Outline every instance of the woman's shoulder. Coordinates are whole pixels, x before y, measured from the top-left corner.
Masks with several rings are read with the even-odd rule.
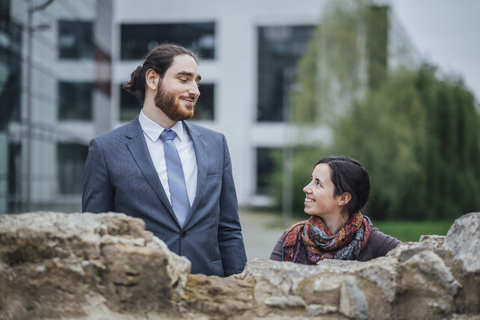
[[[272,260],[278,261],[282,261],[282,251],[283,243],[285,239],[286,234],[288,230],[287,228],[282,234],[275,245],[272,251],[269,259]]]
[[[382,232],[377,228],[373,227],[371,230],[371,237],[369,243],[379,248],[380,249],[386,250],[385,254],[389,251],[394,248],[398,245],[402,243],[402,242],[395,238]]]
[[[360,255],[358,259],[360,261],[368,261],[374,259],[378,257],[385,256],[389,251],[393,249],[397,246],[402,243],[402,242],[395,238],[382,232],[378,228],[372,227],[370,233],[370,237],[369,241],[367,245]]]

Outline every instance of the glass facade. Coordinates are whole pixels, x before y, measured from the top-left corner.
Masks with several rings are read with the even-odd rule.
[[[21,64],[22,58],[21,54],[22,32],[22,26],[10,20],[8,13],[10,9],[10,1],[0,1],[0,40],[0,67],[0,130],[5,127],[9,121],[20,121],[21,78]]]
[[[92,29],[92,21],[76,21],[60,20],[58,23],[58,55],[60,59],[72,59],[76,60],[81,59],[89,59],[93,58]]]
[[[20,197],[21,191],[20,177],[21,175],[21,152],[22,148],[20,143],[10,143],[8,149],[8,178],[7,208],[8,212],[19,212],[21,205]]]
[[[58,81],[58,120],[92,120],[92,100],[93,86],[91,82],[72,82]]]
[[[28,1],[0,0],[0,214],[44,210],[67,212],[81,212],[81,199],[85,159],[88,151],[88,142],[94,136],[98,135],[103,127],[111,128],[111,96],[110,92],[113,15],[113,0],[81,0],[44,1],[45,5],[32,1],[33,6],[40,5],[32,13],[32,20],[28,19]]]
[[[315,25],[309,26],[264,26],[258,27],[258,53],[257,118],[257,122],[281,122],[287,120],[290,106],[290,95],[295,77],[296,65],[298,61],[303,54],[310,39],[313,34]]]
[[[18,207],[20,190],[20,161],[21,145],[19,139],[13,139],[9,130],[10,123],[20,123],[21,119],[22,75],[22,27],[21,22],[12,20],[10,15],[11,9],[11,1],[4,0],[0,2],[0,213],[8,212]]]
[[[214,94],[215,84],[201,83],[199,89],[201,93],[196,104],[195,108],[195,112],[192,120],[209,120],[213,121],[214,117],[215,103]]]
[[[282,167],[282,148],[278,148],[258,147],[256,150],[256,195],[271,195],[272,189],[273,175],[277,168]]]
[[[123,83],[119,87],[120,95],[120,121],[130,121],[134,119],[139,113],[142,107],[142,104],[138,98],[133,94],[123,88]]]
[[[57,171],[59,191],[62,195],[78,194],[82,194],[85,162],[88,152],[88,146],[72,143],[59,143],[57,146]]]
[[[144,59],[147,53],[161,43],[169,42],[178,44],[188,48],[197,54],[203,59],[215,59],[215,22],[207,22],[205,23],[180,23],[158,24],[121,24],[121,60],[140,60]]]

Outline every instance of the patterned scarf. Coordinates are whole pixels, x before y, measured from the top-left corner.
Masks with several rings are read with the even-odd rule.
[[[367,246],[370,236],[370,229],[372,226],[369,218],[358,212],[352,216],[336,235],[332,235],[321,218],[316,216],[311,216],[308,220],[300,222],[290,227],[286,234],[283,246],[283,261],[291,261],[297,263],[315,264],[319,261],[324,259],[353,260],[357,259],[361,252]]]

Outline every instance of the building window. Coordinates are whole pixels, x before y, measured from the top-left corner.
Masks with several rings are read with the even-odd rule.
[[[60,59],[90,59],[93,57],[92,22],[88,21],[72,21],[60,20],[58,23],[58,50]]]
[[[59,193],[63,195],[76,194],[82,194],[85,161],[88,153],[88,148],[87,146],[71,143],[59,143],[57,146],[58,180],[59,188]]]
[[[142,104],[136,96],[123,88],[123,84],[120,84],[120,121],[130,121],[134,119],[139,113],[142,107]]]
[[[256,185],[256,195],[272,195],[272,191],[273,175],[281,165],[282,159],[282,148],[276,148],[258,147],[256,150],[256,178],[257,176]]]
[[[268,27],[258,27],[258,59],[257,112],[257,121],[262,122],[278,122],[285,121],[286,115],[290,107],[290,95],[293,82],[295,77],[296,65],[298,61],[304,53],[307,45],[314,31],[314,26],[268,26]]]
[[[201,93],[195,106],[195,112],[192,120],[214,120],[214,84],[208,84],[201,83],[199,89]],[[122,88],[123,84],[120,87],[120,121],[130,121],[138,115],[142,107],[142,103],[137,99],[135,95]]]
[[[8,34],[9,29],[11,21],[10,16],[10,11],[11,4],[10,6],[10,1],[6,0],[8,1],[0,1],[0,31],[2,31]]]
[[[4,128],[12,121],[20,121],[20,117],[22,90],[22,66],[24,65],[23,54],[24,48],[22,48],[22,36],[23,30],[22,26],[10,20],[10,11],[11,5],[10,1],[0,1],[0,93],[0,131]]]
[[[21,143],[12,143],[9,145],[8,160],[8,208],[9,212],[20,212],[21,194],[21,183],[20,179],[21,175]]]
[[[195,106],[195,112],[192,120],[214,120],[214,84],[208,84],[200,83],[199,89],[201,93]]]
[[[182,23],[160,24],[121,24],[121,60],[139,60],[144,59],[147,53],[161,43],[169,42],[178,44],[190,49],[204,59],[214,59],[215,51],[215,22],[209,22],[205,23]]]
[[[70,82],[58,81],[59,98],[58,101],[59,105],[58,112],[58,120],[92,120],[92,97],[93,87],[92,83],[84,82]]]

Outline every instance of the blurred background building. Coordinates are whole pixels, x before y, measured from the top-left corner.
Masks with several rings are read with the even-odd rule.
[[[291,122],[290,94],[298,89],[295,85],[296,67],[320,21],[324,2],[316,0],[288,1],[269,1],[247,0],[233,2],[218,0],[186,1],[151,0],[0,0],[0,214],[42,210],[71,212],[80,210],[84,165],[90,139],[132,120],[142,108],[136,99],[121,87],[149,51],[162,42],[174,42],[190,48],[200,55],[201,95],[192,121],[225,134],[230,148],[239,204],[246,207],[268,206],[273,203],[269,193],[269,177],[275,165],[271,150],[286,150],[294,143],[295,127]],[[373,8],[380,21],[390,21],[389,27],[375,30],[385,35],[379,57],[385,69],[395,65],[396,60],[387,58],[391,52],[407,47],[409,51],[415,52],[398,22],[390,12],[388,4],[378,2]],[[332,131],[325,125],[315,127],[313,139],[307,143],[330,144]],[[369,56],[366,52],[362,69],[365,86],[369,86]],[[368,35],[366,30],[364,40],[360,45],[368,47]]]

